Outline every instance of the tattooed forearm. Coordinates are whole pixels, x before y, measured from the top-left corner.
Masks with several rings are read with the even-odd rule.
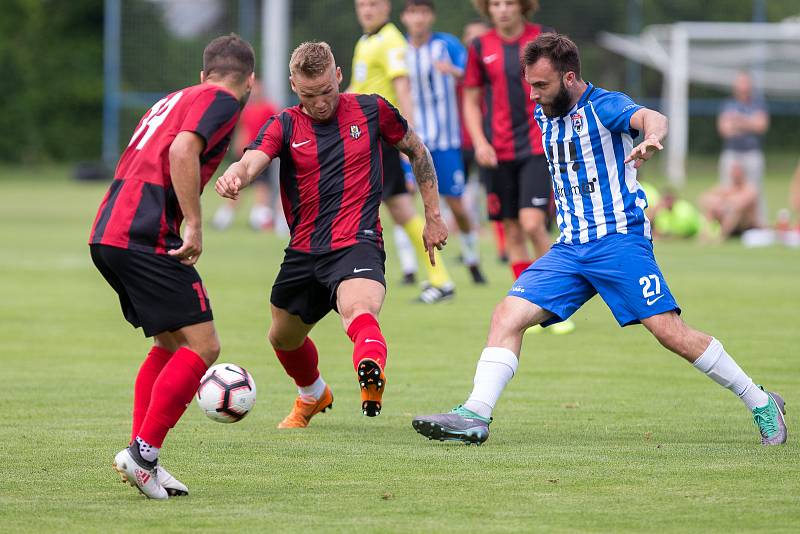
[[[437,185],[437,179],[435,170],[430,153],[421,140],[412,130],[409,130],[403,139],[395,146],[401,151],[408,156],[410,162],[417,182],[421,189],[431,187],[436,189]]]
[[[433,221],[437,224],[441,223],[440,216],[437,178],[431,155],[419,137],[411,129],[395,147],[408,156],[418,185],[418,189],[423,201],[427,221]]]

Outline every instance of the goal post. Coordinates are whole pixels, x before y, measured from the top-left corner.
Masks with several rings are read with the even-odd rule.
[[[670,121],[670,138],[666,148],[666,173],[671,183],[680,187],[686,180],[686,159],[689,143],[689,84],[694,83],[728,89],[739,72],[745,69],[752,72],[756,90],[766,96],[781,98],[800,96],[800,20],[790,19],[779,23],[680,22],[668,25],[647,26],[640,35],[624,35],[602,32],[598,43],[605,48],[632,60],[651,67],[661,72],[664,80],[662,96],[663,108]]]

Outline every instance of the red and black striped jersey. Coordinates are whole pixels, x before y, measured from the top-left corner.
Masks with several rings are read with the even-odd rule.
[[[494,28],[473,41],[469,47],[464,86],[483,89],[484,103],[484,133],[496,152],[499,161],[509,161],[521,159],[534,154],[539,155],[544,153],[540,129],[533,118],[534,104],[529,98],[530,88],[524,79],[521,56],[524,46],[544,32],[554,31],[550,28],[526,22],[523,33],[513,41],[504,40]]]
[[[200,158],[201,179],[200,186],[201,191],[216,170],[229,145],[232,131],[238,119],[241,107],[236,97],[224,88],[212,84],[204,83],[173,92],[157,102],[141,119],[118,163],[113,181],[100,206],[91,231],[89,243],[107,245],[146,252],[162,254],[181,246],[180,228],[183,215],[171,181],[169,155],[170,147],[177,134],[183,131],[192,131],[203,138],[205,146]]]
[[[301,105],[292,107],[269,119],[248,149],[259,149],[271,158],[280,158],[281,196],[291,235],[289,248],[301,252],[319,254],[364,242],[374,243],[383,248],[382,231],[379,218],[383,181],[380,138],[391,144],[399,143],[408,131],[407,123],[394,106],[379,95],[341,94],[334,117],[325,122],[316,121],[304,112]]]

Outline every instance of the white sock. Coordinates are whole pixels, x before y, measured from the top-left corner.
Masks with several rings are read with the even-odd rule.
[[[253,206],[249,215],[249,224],[254,229],[260,230],[273,222],[273,210],[267,206]]]
[[[416,253],[412,244],[404,228],[400,224],[395,224],[394,229],[394,234],[395,246],[401,266],[402,270],[404,274],[416,273],[418,269],[417,262]]]
[[[234,219],[235,213],[234,209],[231,205],[226,203],[219,207],[215,213],[212,220],[212,225],[219,230],[224,230],[231,226]]]
[[[315,382],[308,386],[298,387],[298,391],[301,396],[311,397],[317,401],[321,397],[325,390],[326,384],[321,375],[320,375]]]
[[[766,393],[757,387],[725,350],[720,342],[713,337],[711,342],[703,353],[693,364],[696,368],[704,373],[717,383],[730,390],[740,398],[750,410],[764,406],[768,403],[768,397]]]
[[[469,266],[476,265],[479,260],[479,255],[477,243],[478,243],[478,236],[476,231],[474,229],[468,233],[460,233],[462,255],[464,264]]]
[[[487,347],[483,350],[477,366],[474,381],[474,388],[468,399],[464,404],[466,408],[485,418],[491,417],[492,411],[503,390],[518,368],[518,358],[513,352],[507,349],[498,347]]]
[[[480,196],[480,186],[477,179],[470,179],[466,184],[463,195],[462,194],[463,203],[473,225],[480,225],[481,218],[480,209],[480,203],[478,199]]]
[[[143,459],[149,462],[155,461],[158,457],[160,449],[149,444],[137,436],[135,440],[138,446],[139,452]]]

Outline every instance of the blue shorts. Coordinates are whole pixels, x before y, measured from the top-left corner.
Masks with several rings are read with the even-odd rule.
[[[456,197],[462,197],[465,185],[465,177],[462,154],[460,149],[451,149],[449,150],[437,150],[431,151],[432,158],[437,176],[439,194],[443,196]],[[407,160],[402,160],[403,170],[405,175],[406,181],[416,188],[415,178],[410,164]]]
[[[680,313],[680,309],[671,293],[654,257],[652,241],[642,236],[623,234],[610,234],[596,241],[578,245],[555,244],[550,251],[526,269],[517,280],[507,295],[526,299],[555,315],[541,325],[546,326],[565,320],[597,293],[604,299],[620,326],[635,324],[648,317],[674,310]]]

